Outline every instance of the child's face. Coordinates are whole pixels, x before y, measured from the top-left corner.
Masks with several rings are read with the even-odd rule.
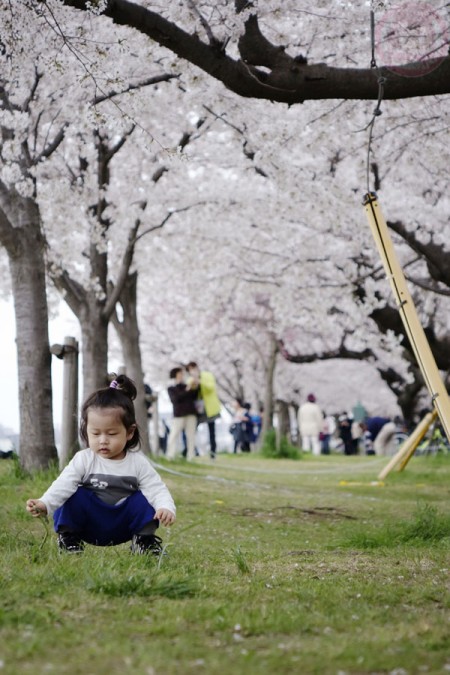
[[[89,446],[92,451],[103,457],[114,460],[123,459],[126,455],[124,448],[128,440],[132,438],[135,430],[134,426],[127,430],[122,421],[120,408],[89,408],[87,415],[87,431]]]

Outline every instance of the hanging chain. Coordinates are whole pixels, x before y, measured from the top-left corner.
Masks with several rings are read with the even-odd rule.
[[[373,1],[371,2],[370,17],[371,50],[371,58],[370,67],[377,70],[378,76],[378,97],[377,104],[374,110],[372,119],[368,126],[369,130],[369,136],[367,154],[366,170],[367,192],[370,192],[370,159],[372,142],[374,125],[376,118],[382,114],[381,105],[384,94],[384,87],[386,79],[382,74],[376,62],[375,45],[375,5],[383,6],[383,3]]]

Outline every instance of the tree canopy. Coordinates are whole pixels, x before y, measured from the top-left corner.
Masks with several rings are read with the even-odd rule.
[[[256,404],[267,390],[271,365],[278,364],[271,392],[277,398],[298,403],[311,375],[301,376],[313,361],[330,362],[330,373],[338,373],[337,360],[364,359],[358,386],[361,394],[375,398],[365,385],[368,365],[377,370],[398,397],[414,399],[420,387],[361,206],[363,192],[372,186],[379,192],[425,326],[442,370],[448,370],[448,269],[449,179],[446,152],[450,113],[446,96],[416,96],[422,83],[445,69],[447,58],[441,53],[447,35],[436,3],[424,3],[439,29],[408,62],[410,79],[403,67],[385,66],[390,38],[375,31],[375,65],[366,68],[372,56],[370,13],[343,2],[318,3],[313,12],[305,2],[230,3],[193,2],[160,4],[113,2],[72,3],[55,0],[28,0],[2,9],[5,22],[1,100],[0,241],[8,252],[17,300],[18,340],[21,351],[24,424],[28,418],[29,391],[42,391],[32,383],[38,365],[48,370],[47,318],[43,268],[80,319],[88,381],[95,383],[94,363],[106,369],[108,323],[129,320],[118,291],[126,287],[126,302],[136,304],[144,369],[151,382],[165,383],[169,366],[193,358],[215,370],[225,396],[248,393]],[[322,71],[365,72],[375,86],[368,100],[336,100],[336,88],[320,86],[326,95],[295,106],[316,83],[301,76],[296,90],[286,86],[289,63],[311,75],[320,62]],[[344,376],[326,377],[327,407],[338,404]],[[404,79],[413,97],[391,101],[391,77]],[[187,57],[188,47],[217,65],[212,72]],[[30,354],[31,336],[40,336],[41,354]],[[375,12],[376,26],[391,16],[378,7]],[[46,426],[33,444],[38,449],[50,434]],[[109,356],[121,351],[110,330]],[[186,55],[173,48],[178,38],[186,49]],[[24,269],[39,271],[39,285]],[[137,26],[118,20],[132,14]],[[239,75],[242,91],[231,86]]]

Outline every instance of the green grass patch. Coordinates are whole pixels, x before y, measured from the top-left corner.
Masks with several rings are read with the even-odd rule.
[[[436,506],[425,503],[418,503],[410,519],[384,523],[380,526],[372,527],[367,524],[357,527],[346,542],[342,542],[344,546],[371,549],[383,547],[394,547],[402,545],[422,546],[433,544],[442,544],[450,550],[450,514],[438,512]]]
[[[110,571],[106,573],[102,571],[95,576],[88,580],[87,589],[93,592],[102,594],[113,597],[141,597],[146,598],[159,596],[171,599],[177,599],[194,596],[196,595],[196,584],[191,578],[179,579],[171,577],[162,577],[159,575],[144,573],[119,576],[115,573]]]
[[[404,472],[391,474],[383,484],[375,480],[386,460],[376,457],[304,456],[301,462],[285,458],[269,459],[255,453],[218,456],[214,463],[205,457],[189,463],[159,461],[161,473],[178,503],[178,520],[172,529],[160,531],[167,554],[159,558],[131,555],[129,546],[87,547],[82,555],[59,555],[53,529],[25,513],[25,499],[40,496],[55,474],[55,470],[23,476],[11,460],[0,463],[0,586],[0,670],[10,675],[27,673],[90,674],[187,675],[202,673],[209,675],[335,674],[444,673],[450,670],[449,616],[450,520],[449,493],[450,461],[414,457]]]
[[[277,441],[277,435],[275,430],[269,430],[264,436],[260,452],[262,457],[273,459],[291,459],[296,460],[300,459],[302,454],[298,447],[291,445],[285,435],[280,437],[278,444]]]

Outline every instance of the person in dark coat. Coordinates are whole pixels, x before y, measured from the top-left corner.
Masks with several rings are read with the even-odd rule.
[[[250,405],[243,403],[240,399],[236,399],[233,404],[234,410],[233,423],[230,430],[234,439],[234,453],[237,453],[239,448],[243,452],[250,452],[251,448],[250,445],[252,434],[252,429],[253,425],[250,413]]]
[[[190,380],[189,384],[185,382],[185,370],[181,367],[175,367],[170,372],[170,378],[172,382],[168,389],[168,394],[173,406],[173,419],[169,435],[166,455],[168,459],[174,459],[177,453],[177,445],[178,439],[182,431],[186,433],[187,458],[191,459],[195,457],[195,437],[197,425],[197,415],[196,402],[198,393],[197,388]]]
[[[354,454],[354,446],[352,438],[351,428],[352,424],[352,420],[346,411],[339,416],[338,423],[339,434],[344,444],[344,455],[350,455]]]

